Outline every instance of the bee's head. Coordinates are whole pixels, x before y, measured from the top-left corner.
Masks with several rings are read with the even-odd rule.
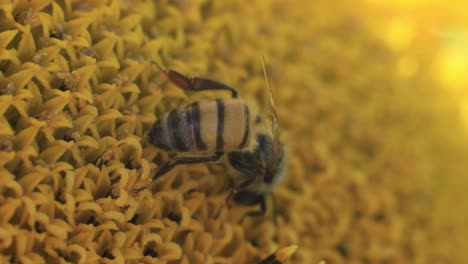
[[[267,134],[259,133],[256,138],[257,144],[255,148],[251,151],[237,151],[229,153],[228,156],[229,161],[232,167],[237,170],[240,174],[245,176],[245,180],[250,179],[255,179],[245,186],[241,186],[241,189],[248,189],[256,192],[262,194],[270,193],[276,184],[281,180],[283,173],[285,160],[284,149],[284,144],[275,145],[271,136]],[[277,145],[280,149],[274,149]]]

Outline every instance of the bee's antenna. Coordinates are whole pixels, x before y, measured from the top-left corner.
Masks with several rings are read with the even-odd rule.
[[[273,156],[276,162],[277,152],[279,148],[279,137],[278,120],[276,108],[275,103],[273,96],[273,93],[268,77],[265,64],[265,60],[263,56],[262,57],[262,67],[267,87],[268,87],[269,91],[269,108],[268,112],[271,118],[271,124],[273,140]]]
[[[270,108],[271,108],[269,111],[272,118],[274,122],[277,122],[278,119],[277,116],[276,108],[273,96],[273,92],[270,84],[269,81],[266,69],[265,63],[265,59],[262,55],[262,61],[261,59],[262,65],[262,67],[266,83],[267,87],[269,90],[269,98]]]

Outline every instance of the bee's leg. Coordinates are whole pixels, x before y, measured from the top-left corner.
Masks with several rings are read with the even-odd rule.
[[[246,205],[253,205],[260,204],[260,209],[256,211],[253,211],[249,212],[242,216],[241,220],[240,218],[240,223],[242,223],[246,217],[250,216],[252,217],[263,216],[265,215],[267,210],[266,199],[265,195],[257,195],[257,197],[248,197],[249,194],[245,193],[243,197],[237,196],[239,197],[235,197],[236,202]]]
[[[253,182],[256,178],[255,176],[249,169],[237,166],[236,169],[243,173],[244,175],[248,177],[246,180],[241,183],[238,187],[234,187],[230,189],[229,193],[225,201],[225,204],[229,203],[228,202],[231,198],[236,192],[245,188],[252,184]],[[237,193],[238,201],[242,203],[242,202],[246,203],[246,201],[239,201],[240,198],[242,200],[243,195],[238,195],[241,193]],[[215,215],[215,220],[219,215],[224,205],[223,205]],[[247,198],[248,201],[251,198]]]
[[[265,195],[262,195],[258,202],[260,205],[260,209],[256,211],[249,212],[244,216],[253,216],[251,217],[264,216],[266,214],[267,208],[266,198]]]
[[[156,179],[160,177],[165,174],[177,165],[182,164],[193,164],[197,163],[214,162],[220,159],[221,157],[224,153],[222,152],[216,152],[215,154],[211,156],[201,157],[174,157],[172,160],[165,164],[154,174],[153,179]]]
[[[167,173],[177,165],[182,164],[191,164],[209,162],[213,162],[219,160],[224,153],[222,152],[216,152],[215,154],[211,156],[201,157],[176,157],[172,158],[172,160],[162,165],[157,172],[153,175],[152,179],[155,180]],[[143,190],[147,188],[148,188],[149,183],[147,186],[139,188],[135,190],[135,193],[138,193]]]
[[[180,88],[186,90],[190,91],[213,90],[225,90],[231,92],[232,98],[237,98],[238,94],[237,90],[227,85],[213,80],[196,77],[192,78],[186,76],[176,71],[168,69],[163,69],[158,64],[154,64],[171,82]]]
[[[249,185],[253,183],[256,178],[256,174],[249,168],[243,165],[234,159],[235,160],[231,160],[231,164],[235,170],[239,171],[246,179],[242,182],[235,188],[238,190],[242,190],[249,186]]]
[[[249,186],[250,185],[255,181],[256,177],[256,176],[250,173],[244,173],[245,172],[243,171],[240,172],[242,172],[248,177],[246,180],[239,184],[238,189],[238,190],[242,190]],[[246,172],[250,172],[249,171],[245,171]],[[239,169],[238,167],[237,169]]]
[[[160,177],[168,172],[177,165],[174,161],[171,160],[160,167],[158,171],[153,175],[153,180],[154,180]]]

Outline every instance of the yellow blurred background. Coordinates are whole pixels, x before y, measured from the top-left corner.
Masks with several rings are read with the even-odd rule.
[[[441,122],[437,128],[437,132],[428,139],[434,145],[427,151],[434,166],[430,174],[434,203],[432,215],[434,220],[434,237],[443,234],[447,239],[445,246],[438,249],[453,257],[453,263],[468,263],[467,251],[468,247],[468,205],[467,201],[468,187],[468,51],[468,1],[412,0],[368,0],[350,4],[353,14],[363,14],[376,37],[381,39],[399,56],[398,71],[402,79],[409,79],[419,71],[423,71],[425,75],[417,78],[424,78],[428,87],[408,87],[408,89],[417,89],[422,93],[434,93],[433,112],[428,112],[428,116],[433,116]],[[425,134],[426,130],[421,130],[420,134]],[[418,81],[415,85],[421,85]],[[433,263],[439,263],[435,259]]]
[[[327,63],[333,64],[333,76],[344,88],[345,93],[350,99],[352,94],[362,89],[366,99],[362,101],[356,100],[353,110],[357,116],[361,115],[376,128],[388,130],[388,134],[380,134],[387,145],[395,145],[414,155],[413,174],[402,173],[397,181],[408,180],[408,184],[416,189],[426,189],[431,198],[427,208],[430,219],[430,233],[427,248],[422,250],[433,256],[419,263],[427,263],[468,263],[468,201],[468,94],[468,1],[414,0],[362,0],[358,1],[336,1],[310,2],[310,7],[306,8],[303,1],[295,2],[299,7],[293,10],[310,19],[314,33],[303,30],[303,39],[312,38],[316,31],[327,36],[318,35],[320,49],[306,48],[312,61],[322,66]],[[384,122],[366,111],[373,111],[401,115],[394,124]],[[387,147],[384,143],[378,152],[384,152]],[[389,150],[395,156],[399,150]],[[321,48],[329,53],[322,56]],[[361,88],[354,86],[362,81]],[[330,59],[330,53],[337,56]],[[308,14],[312,8],[314,14]],[[409,174],[412,179],[406,179]]]

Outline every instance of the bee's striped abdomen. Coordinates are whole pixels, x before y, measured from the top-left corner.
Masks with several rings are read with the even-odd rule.
[[[152,144],[164,150],[171,152],[189,152],[192,148],[191,128],[193,123],[191,115],[186,112],[184,108],[178,108],[170,112],[164,114],[153,126],[149,133],[149,139]]]
[[[214,101],[202,101],[193,103],[192,106],[198,104],[200,108],[200,130],[201,140],[206,146],[208,151],[231,151],[241,149],[247,146],[250,141],[251,127],[251,119],[248,106],[242,101],[235,99],[218,99]],[[203,151],[203,149],[196,149],[199,151]]]
[[[223,149],[229,151],[242,149],[246,147],[250,142],[250,135],[252,131],[252,119],[249,110],[248,106],[240,100],[224,100],[224,110],[223,117],[224,115],[223,130],[222,139]]]
[[[151,143],[165,150],[175,152],[204,152],[229,151],[241,149],[249,145],[251,130],[251,119],[248,106],[238,99],[218,99],[216,100],[202,101],[196,102],[174,110],[163,115],[161,119],[156,122],[149,134]]]

